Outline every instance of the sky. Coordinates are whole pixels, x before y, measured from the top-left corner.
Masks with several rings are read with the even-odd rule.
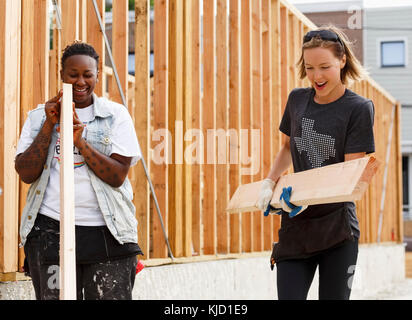
[[[389,0],[391,1],[385,0],[363,0],[364,6],[366,8],[387,7],[412,6],[412,0]],[[311,3],[318,2],[339,2],[352,1],[350,0],[288,0],[290,3],[295,4]]]

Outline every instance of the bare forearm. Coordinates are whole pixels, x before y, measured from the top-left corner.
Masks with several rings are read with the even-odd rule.
[[[51,135],[53,130],[54,124],[46,120],[43,125],[39,133],[30,146],[26,151],[16,157],[15,168],[23,182],[30,184],[37,180],[40,176],[44,168],[44,165],[46,161],[49,147],[51,139]]]
[[[80,144],[77,146],[87,164],[96,175],[102,180],[113,187],[120,187],[123,183],[126,177],[128,172],[129,166],[125,165],[114,159],[101,153],[83,139],[82,139]]]
[[[272,179],[273,181],[277,182],[283,172],[287,170],[292,162],[291,153],[290,154],[290,149],[284,145],[281,149],[280,152],[276,155],[274,163],[267,177],[268,178]]]

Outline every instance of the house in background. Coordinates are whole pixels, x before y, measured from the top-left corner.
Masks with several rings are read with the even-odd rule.
[[[402,119],[401,129],[402,145],[403,181],[403,193],[404,215],[405,219],[412,220],[412,6],[408,7],[382,8],[372,8],[365,10],[364,21],[365,37],[364,42],[365,64],[371,76],[399,101],[402,105],[401,115]]]
[[[412,220],[412,6],[398,7],[368,7],[364,5],[364,1],[321,2],[314,2],[297,3],[294,5],[318,26],[331,23],[341,28],[354,44],[354,50],[357,57],[367,69],[371,77],[382,86],[402,104],[401,115],[401,135],[403,187],[403,207],[405,220]]]

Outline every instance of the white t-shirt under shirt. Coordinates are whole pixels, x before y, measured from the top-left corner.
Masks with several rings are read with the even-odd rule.
[[[83,226],[99,226],[106,225],[97,200],[96,195],[90,181],[87,165],[77,147],[74,148],[75,212],[75,224]],[[134,127],[129,114],[125,107],[120,112],[116,113],[112,128],[112,138],[111,136],[112,148],[111,153],[115,153],[127,157],[132,157],[131,167],[141,158],[141,152],[138,143]],[[54,154],[50,168],[50,177],[39,212],[40,213],[59,221],[60,213],[60,139],[58,139],[54,150]],[[30,120],[28,118],[23,127],[16,154],[24,152],[31,144],[33,140],[30,136]],[[83,131],[83,137],[87,131],[87,124],[94,119],[93,105],[85,108],[76,108],[76,112],[79,118],[86,126]]]

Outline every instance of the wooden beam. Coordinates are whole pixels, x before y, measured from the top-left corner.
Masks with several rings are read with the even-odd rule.
[[[241,0],[241,68],[242,66],[241,75],[241,130],[242,130],[246,130],[246,135],[242,135],[242,131],[241,131],[240,136],[241,145],[240,150],[241,157],[240,155],[242,165],[240,169],[241,181],[243,184],[252,182],[251,176],[245,173],[252,170],[249,154],[251,147],[251,143],[249,138],[251,126],[252,94],[252,71],[251,36],[251,26],[252,22],[251,7],[251,0]],[[241,224],[242,228],[241,232],[242,240],[242,252],[252,252],[252,218],[251,213],[247,212],[241,216]],[[250,163],[249,169],[245,164]]]
[[[169,235],[170,243],[173,253],[177,257],[182,256],[183,252],[182,241],[183,232],[182,228],[183,224],[182,206],[183,196],[182,188],[183,168],[183,149],[179,149],[183,147],[183,130],[183,2],[178,0],[171,0],[169,3],[169,17],[170,21],[169,38],[169,99],[168,122],[169,130],[174,140],[173,163],[169,165],[168,171],[169,189]]]
[[[94,91],[98,96],[104,96],[106,89],[106,78],[105,73],[103,69],[105,62],[105,47],[103,35],[100,29],[100,27],[94,8],[92,1],[87,1],[87,31],[88,29],[87,39],[88,43],[93,46],[96,51],[99,55],[99,64],[98,68],[99,72],[99,82],[97,82]],[[105,0],[96,0],[97,5],[100,13],[103,26],[105,26]]]
[[[229,196],[233,195],[240,183],[240,145],[239,141],[241,105],[241,84],[240,79],[241,75],[240,34],[240,0],[230,0],[229,9],[229,53],[230,57],[229,80],[229,128],[232,135],[229,138],[229,160],[230,164],[229,175]],[[239,215],[230,215],[230,253],[241,253],[241,227]]]
[[[192,4],[192,67],[192,119],[191,124],[193,129],[201,129],[201,78],[201,58],[200,11],[200,1],[193,1]],[[202,161],[197,161],[198,162],[191,165],[192,169],[192,243],[195,256],[201,254],[201,218],[203,206],[202,205],[201,194],[202,190],[201,185],[201,173]],[[200,153],[201,149],[196,151]],[[198,159],[200,160],[200,154]]]
[[[291,203],[298,205],[310,205],[341,202],[360,200],[366,191],[371,180],[377,171],[380,162],[375,157],[364,157],[359,159],[334,164],[322,167],[282,176],[276,185],[271,202],[272,207],[280,208],[279,198],[284,187],[292,187]],[[256,204],[259,197],[260,188],[262,181],[258,181],[250,184],[240,186],[230,201],[227,208],[227,212],[240,212],[254,210],[257,208]],[[335,183],[331,185],[331,181],[339,181],[339,184]]]
[[[62,23],[62,27],[61,34],[62,38],[61,40],[61,44],[63,51],[67,45],[71,44],[74,40],[79,40],[79,0],[60,0],[61,5]]]
[[[128,102],[128,25],[128,0],[117,0],[113,1],[112,18],[112,49],[113,57],[117,72],[125,99],[126,103]],[[118,86],[116,81],[116,77],[113,76],[109,94],[110,95],[110,99],[119,103],[123,104]]]
[[[262,97],[263,93],[262,88],[262,30],[261,26],[262,22],[261,0],[252,0],[252,18],[251,22],[252,34],[252,98],[251,126],[252,132],[251,138],[252,176],[252,181],[259,181],[263,178],[262,175],[263,157],[261,156],[265,151],[270,154],[270,143],[267,143],[267,137],[263,137],[263,101]],[[261,251],[263,243],[263,215],[253,215],[253,241],[252,245],[253,251]],[[255,139],[253,130],[259,130],[259,139]]]
[[[150,84],[150,37],[149,33],[150,27],[150,0],[137,0],[135,3],[135,34],[140,36],[135,37],[135,77],[135,110],[133,119],[135,124],[136,133],[138,138],[142,155],[146,161],[149,172],[151,166],[150,159],[148,159],[149,154],[150,128]],[[143,166],[140,162],[135,169],[136,171],[135,179],[131,181],[134,192],[134,202],[136,209],[136,215],[138,222],[138,237],[139,245],[145,254],[144,259],[150,258],[150,249],[149,245],[150,237],[150,192]]]
[[[169,67],[168,56],[169,34],[169,17],[168,13],[169,9],[169,1],[155,1],[154,6],[156,19],[154,23],[154,78],[153,131],[159,130],[166,133],[161,142],[154,141],[155,135],[152,136],[152,148],[156,148],[161,143],[163,143],[164,161],[156,161],[160,159],[151,158],[152,162],[151,167],[152,180],[165,227],[167,228],[168,222],[168,166],[167,164],[170,156],[169,151],[169,145],[173,142],[169,141],[168,133],[168,77]],[[151,257],[162,258],[166,257],[166,247],[160,221],[156,214],[152,214],[153,219],[152,224],[152,248]],[[154,202],[151,206],[155,211]]]
[[[1,190],[0,199],[0,272],[12,272],[17,271],[18,257],[18,201],[19,197],[18,182],[18,177],[14,167],[14,159],[17,143],[19,137],[20,87],[20,48],[21,26],[21,1],[17,0],[2,0],[0,4],[0,114],[0,186]]]
[[[193,32],[192,13],[195,0],[188,0],[184,1],[183,14],[184,35],[183,52],[183,107],[184,133],[186,133],[193,128],[192,122],[193,116],[192,104],[193,100],[192,94],[193,90],[193,65],[192,58],[194,54],[192,45],[193,39],[192,30]],[[183,240],[182,248],[184,256],[192,256],[192,205],[193,201],[192,194],[192,164],[187,163],[186,159],[183,159],[184,163],[183,168],[183,197],[182,210],[183,217],[182,221],[183,225]],[[190,141],[184,141],[184,151],[190,145]]]
[[[60,126],[61,157],[60,168],[60,271],[59,275],[60,285],[60,300],[76,300],[76,272],[75,231],[74,190],[73,129],[73,108],[72,85],[63,83],[63,94],[61,107]]]
[[[215,129],[216,121],[216,92],[215,87],[216,79],[215,74],[216,36],[215,32],[216,28],[215,17],[215,1],[203,1],[203,48],[204,52],[203,71],[203,85],[204,89],[203,94],[203,131],[206,133],[208,129],[211,130]],[[215,139],[207,139],[205,154],[206,163],[203,167],[204,177],[203,181],[204,189],[203,207],[204,245],[204,254],[215,254],[217,245],[216,232],[216,162],[216,148]]]
[[[229,198],[228,189],[229,180],[228,179],[227,143],[228,115],[228,25],[227,4],[227,0],[217,0],[216,31],[216,123],[216,130],[224,129],[224,136],[223,143],[217,137],[217,155],[216,176],[219,182],[217,185],[216,210],[217,218],[217,249],[218,253],[227,253],[229,250],[229,216],[225,210],[225,207]]]
[[[272,52],[272,39],[274,40],[272,25],[272,0],[262,0],[262,6],[261,10],[262,14],[262,95],[262,102],[263,106],[262,111],[263,124],[262,133],[263,138],[262,151],[262,160],[263,166],[261,170],[262,176],[263,179],[270,169],[275,155],[273,145],[273,139],[279,135],[277,125],[275,127],[273,120],[273,115],[279,108],[274,108],[272,104],[273,99],[272,84],[273,79],[272,58],[277,52]],[[270,250],[273,242],[273,218],[271,217],[263,222],[263,250]]]

